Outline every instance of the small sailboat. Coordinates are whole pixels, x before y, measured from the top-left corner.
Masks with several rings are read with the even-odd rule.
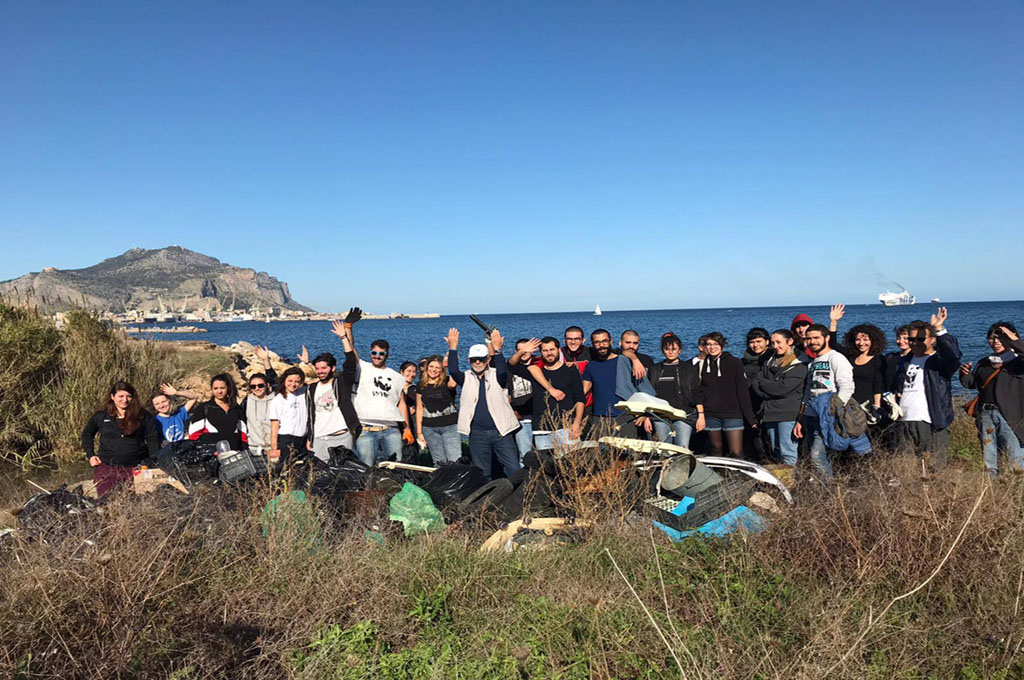
[[[599,305],[596,305],[595,308],[594,315],[597,316],[603,315],[601,309]]]

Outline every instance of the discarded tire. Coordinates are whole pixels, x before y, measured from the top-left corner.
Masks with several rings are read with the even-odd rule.
[[[514,487],[508,479],[498,479],[483,485],[458,504],[463,511],[474,511],[487,506],[497,506],[513,493]]]

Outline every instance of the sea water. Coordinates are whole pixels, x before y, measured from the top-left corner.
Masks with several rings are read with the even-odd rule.
[[[608,330],[616,341],[624,330],[635,329],[641,337],[640,351],[660,359],[660,336],[667,331],[675,332],[684,342],[682,357],[695,355],[697,337],[715,330],[727,337],[726,350],[740,357],[745,349],[745,336],[750,327],[764,327],[770,332],[780,328],[789,328],[794,315],[805,312],[816,322],[829,324],[829,306],[807,306],[799,307],[775,307],[623,311],[607,311],[596,317],[592,311],[524,314],[477,314],[484,322],[497,327],[506,339],[505,356],[509,356],[518,338],[553,336],[561,341],[567,326],[578,325],[588,334],[598,327]],[[164,340],[202,340],[225,346],[241,341],[267,346],[286,360],[294,360],[304,344],[311,358],[327,350],[341,359],[342,348],[328,321],[255,322],[188,323],[207,329],[207,334],[164,334],[143,332],[141,336]],[[464,362],[469,345],[483,341],[483,331],[464,314],[430,319],[362,320],[354,328],[358,352],[367,360],[371,340],[386,339],[391,347],[389,365],[397,369],[400,363],[447,351],[447,330],[453,326],[460,331],[460,356]],[[943,303],[950,315],[945,327],[959,339],[965,362],[974,362],[990,353],[985,336],[990,323],[1009,320],[1024,332],[1024,301],[1007,302],[967,302]],[[918,304],[913,306],[887,307],[877,304],[847,306],[845,316],[839,323],[839,335],[858,323],[872,323],[886,331],[890,350],[894,349],[894,327],[919,319],[927,321],[940,304]]]

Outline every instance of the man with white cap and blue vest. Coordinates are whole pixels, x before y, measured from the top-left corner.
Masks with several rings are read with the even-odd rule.
[[[459,370],[457,350],[459,331],[451,327],[447,336],[449,349],[448,362],[449,375],[462,387],[458,420],[458,433],[468,436],[471,459],[489,481],[492,477],[492,457],[497,456],[507,476],[520,469],[519,455],[514,436],[520,424],[509,402],[506,389],[508,377],[507,365],[501,351],[504,340],[496,328],[490,331],[486,344],[476,344],[470,347],[469,354],[470,370],[464,371]]]

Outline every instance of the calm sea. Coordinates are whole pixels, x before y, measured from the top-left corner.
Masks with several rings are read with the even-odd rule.
[[[829,308],[825,306],[792,307],[626,311],[606,311],[601,317],[589,312],[572,312],[525,314],[478,314],[485,322],[497,326],[507,340],[506,356],[517,338],[550,335],[561,339],[566,326],[579,325],[587,334],[596,328],[606,328],[617,339],[621,332],[632,327],[641,335],[641,350],[660,359],[659,337],[668,330],[676,332],[684,342],[684,356],[694,355],[696,340],[701,335],[717,329],[728,339],[726,350],[740,356],[745,348],[745,334],[751,327],[760,326],[772,331],[778,328],[788,328],[794,315],[802,312],[827,325]],[[341,357],[340,341],[330,333],[330,323],[322,321],[295,321],[291,322],[241,322],[194,324],[209,330],[202,334],[143,334],[147,337],[164,340],[202,340],[225,346],[241,340],[266,346],[284,357],[294,359],[304,344],[312,355],[328,350]],[[354,327],[360,353],[368,351],[370,340],[386,338],[391,346],[390,365],[397,369],[400,362],[445,352],[447,346],[443,338],[451,326],[461,331],[460,349],[482,340],[483,333],[467,316],[454,315],[433,319],[363,320]],[[1009,302],[971,302],[943,303],[949,309],[948,330],[959,338],[965,361],[974,361],[990,353],[985,337],[988,326],[998,320],[1011,321],[1024,331],[1024,301]],[[892,347],[894,327],[916,319],[927,320],[938,304],[922,304],[906,307],[890,307],[874,304],[848,306],[845,317],[840,323],[840,333],[860,322],[874,323],[887,332]]]

